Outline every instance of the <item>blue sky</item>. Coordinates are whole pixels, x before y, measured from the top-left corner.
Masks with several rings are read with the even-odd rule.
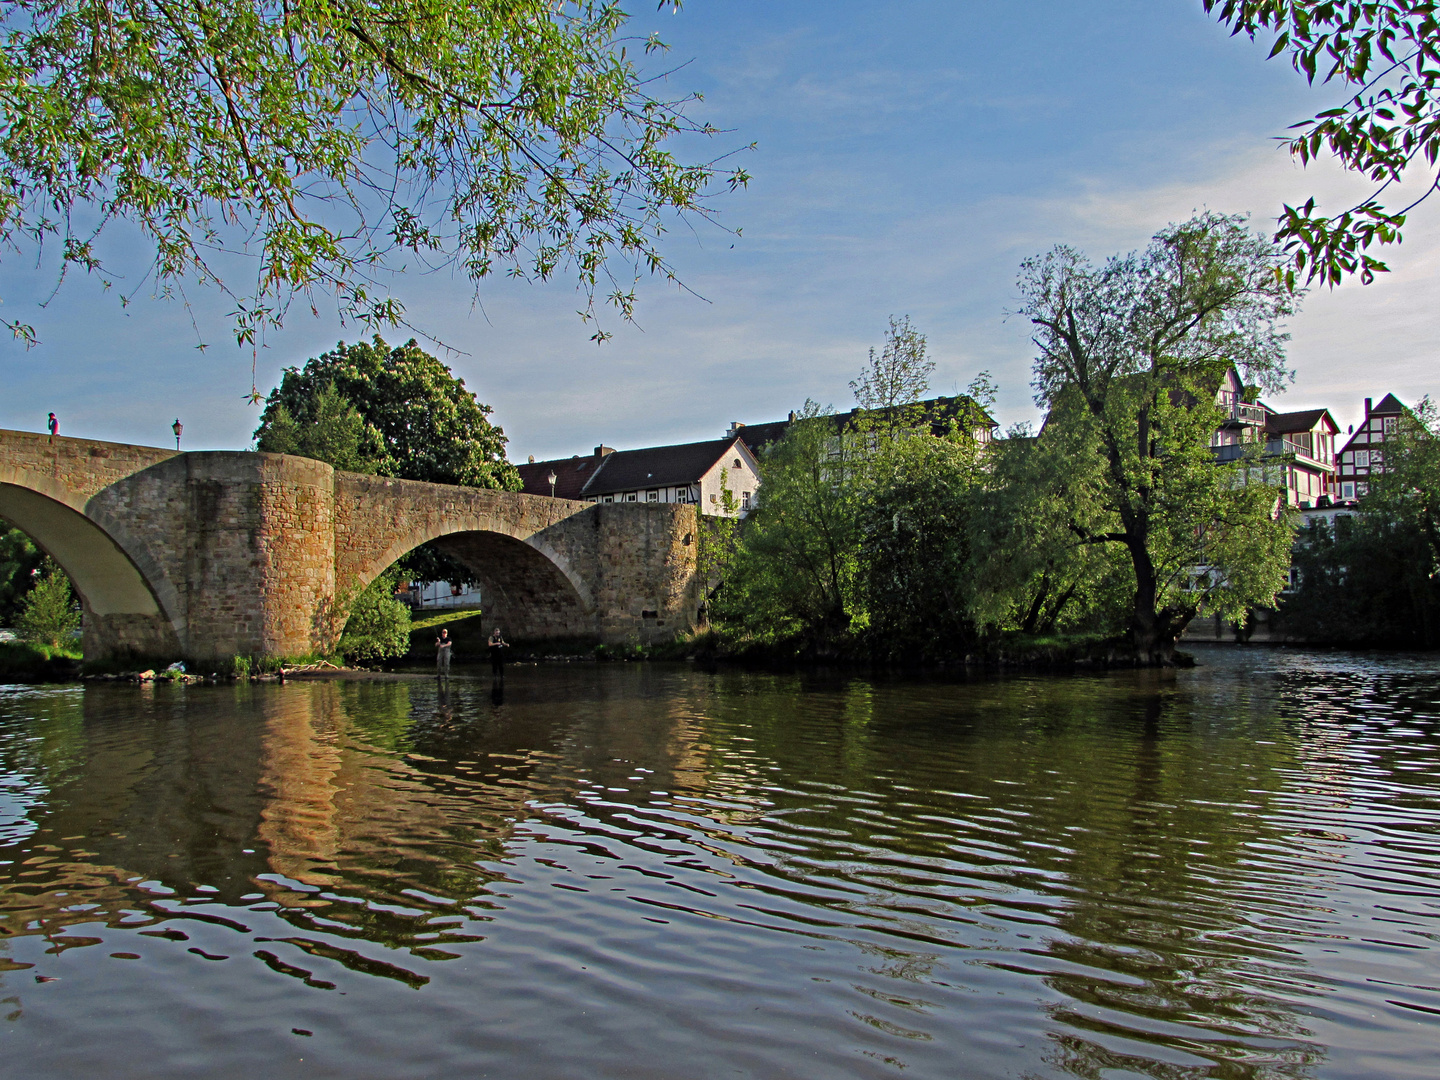
[[[1104,0],[1026,3],[689,0],[677,16],[637,1],[635,29],[658,27],[682,67],[671,86],[705,93],[694,115],[728,129],[713,148],[758,143],[743,161],[755,178],[749,190],[722,201],[724,222],[744,229],[741,239],[707,227],[671,233],[669,255],[695,296],[658,281],[644,286],[635,327],[609,321],[616,337],[598,348],[574,312],[582,301],[568,280],[540,286],[497,279],[474,302],[468,282],[445,275],[404,278],[396,284],[415,322],[460,351],[445,357],[505,427],[513,460],[586,452],[598,442],[627,447],[718,437],[730,421],[770,421],[811,398],[843,408],[852,404],[848,386],[893,314],[908,314],[929,339],[935,392],[950,393],[987,368],[1002,387],[996,413],[1005,424],[1035,417],[1028,383],[1033,352],[1023,320],[1008,318],[1019,261],[1064,242],[1098,257],[1143,245],[1156,230],[1201,208],[1248,213],[1265,228],[1282,202],[1316,194],[1330,207],[1363,188],[1328,165],[1301,171],[1273,141],[1290,124],[1335,101],[1335,91],[1310,88],[1282,61],[1206,19],[1197,0]],[[41,345],[0,344],[0,427],[38,430],[53,409],[65,434],[165,445],[173,418],[184,420],[186,449],[246,447],[259,410],[243,401],[251,380],[251,353],[232,345],[223,298],[192,288],[193,313],[210,348],[201,354],[185,306],[143,294],[125,309],[93,280],[75,276],[43,310],[54,281],[8,252],[0,269],[4,315],[35,325]],[[1364,397],[1393,391],[1409,402],[1440,387],[1440,309],[1433,284],[1440,269],[1440,205],[1423,207],[1380,282],[1312,294],[1291,326],[1295,384],[1278,407],[1329,406],[1343,425],[1356,420]],[[258,356],[258,384],[267,391],[282,370],[364,331],[297,312]],[[124,266],[128,237],[114,233],[108,255]]]

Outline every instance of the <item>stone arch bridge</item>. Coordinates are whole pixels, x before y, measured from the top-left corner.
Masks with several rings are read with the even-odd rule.
[[[400,556],[432,540],[471,567],[482,582],[486,629],[499,624],[513,641],[564,640],[580,643],[664,640],[692,626],[699,598],[696,580],[696,520],[694,507],[668,504],[600,504],[345,473],[312,459],[248,452],[179,452],[162,449],[0,430],[0,515],[24,531],[68,573],[83,602],[86,659],[187,660],[207,665],[238,655],[265,657],[297,656],[327,650],[340,635],[350,600]]]

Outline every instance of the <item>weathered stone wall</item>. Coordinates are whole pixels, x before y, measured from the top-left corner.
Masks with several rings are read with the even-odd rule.
[[[70,573],[87,605],[87,656],[183,656],[204,665],[220,664],[233,655],[280,656],[305,654],[333,646],[352,598],[400,556],[432,540],[468,563],[482,580],[489,625],[502,624],[511,640],[565,638],[612,642],[661,640],[694,625],[695,510],[679,504],[589,504],[527,495],[337,473],[324,463],[286,456],[238,452],[185,453],[0,431],[0,512],[33,534]]]
[[[83,509],[84,501],[116,482],[159,462],[178,456],[178,451],[63,437],[51,439],[48,435],[0,429],[0,482],[5,482],[5,472],[21,473],[34,478],[48,478],[52,483],[51,490],[62,490],[80,501],[72,508]]]
[[[333,469],[324,463],[286,456],[237,452],[206,452],[181,455],[115,482],[89,502],[88,515],[118,539],[147,577],[175,627],[185,657],[212,666],[237,655],[280,656],[309,654],[324,644],[318,615],[334,594]]]
[[[481,580],[487,629],[500,624],[510,639],[578,638],[608,642],[663,640],[693,626],[698,599],[694,587],[696,518],[694,507],[681,504],[594,504],[536,496],[338,473],[336,477],[336,582],[341,596],[357,591],[410,550],[434,539],[473,569]]]

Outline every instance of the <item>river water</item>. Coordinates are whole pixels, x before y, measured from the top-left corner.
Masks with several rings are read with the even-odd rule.
[[[0,688],[0,1075],[22,1077],[728,1078],[733,1077],[1434,1078],[1440,1071],[1440,670],[1437,659],[1212,648],[1187,672],[926,681],[700,671],[677,664],[514,667],[501,691],[487,677],[184,687],[116,685]]]

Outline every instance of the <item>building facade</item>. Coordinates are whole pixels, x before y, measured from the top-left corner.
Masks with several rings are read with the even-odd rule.
[[[1349,435],[1339,454],[1338,477],[1338,497],[1346,501],[1361,498],[1368,494],[1371,478],[1385,470],[1385,442],[1396,434],[1405,406],[1392,394],[1387,394],[1377,406],[1372,405],[1373,398],[1365,398],[1365,413],[1362,422]]]
[[[738,437],[720,440],[620,451],[601,445],[590,456],[532,462],[517,466],[526,493],[600,503],[628,502],[687,503],[696,505],[700,513],[712,516],[745,516],[755,506],[760,485],[758,461],[753,451]]]
[[[1282,490],[1284,504],[1295,509],[1307,509],[1336,499],[1336,441],[1340,428],[1326,408],[1280,413],[1261,402],[1245,402],[1245,389],[1237,370],[1231,368],[1222,380],[1215,396],[1224,418],[1212,437],[1212,448],[1218,462],[1232,461],[1255,454],[1257,478]]]

